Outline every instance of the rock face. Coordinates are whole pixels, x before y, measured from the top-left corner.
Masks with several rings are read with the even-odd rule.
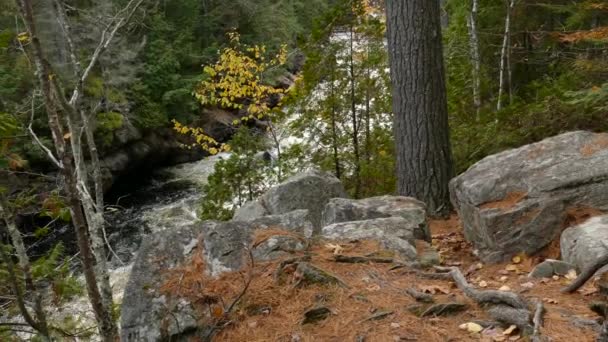
[[[323,228],[321,233],[321,237],[332,240],[348,240],[371,239],[379,242],[386,249],[398,252],[405,259],[412,260],[416,258],[415,239],[414,227],[411,226],[409,221],[401,217],[390,217],[367,220],[343,222],[332,224]]]
[[[309,211],[309,216],[315,232],[319,232],[321,227],[321,218],[323,210],[325,206],[331,198],[348,197],[341,182],[333,176],[324,172],[314,170],[305,173],[299,174],[274,187],[269,190],[256,201],[246,204],[236,212],[232,220],[249,221],[259,218],[263,216],[284,214],[296,210],[305,209]]]
[[[208,327],[202,326],[198,323],[199,315],[188,301],[178,298],[169,298],[159,291],[169,270],[183,264],[192,258],[195,253],[201,253],[205,264],[205,271],[212,276],[242,268],[248,261],[248,248],[252,248],[251,253],[256,260],[268,260],[288,255],[292,252],[304,250],[307,244],[304,235],[312,232],[312,223],[307,220],[308,213],[305,209],[281,215],[264,217],[248,222],[233,221],[229,222],[207,221],[194,225],[175,230],[167,230],[151,236],[144,242],[134,263],[124,295],[121,314],[121,341],[133,342],[140,341],[186,340],[190,337],[196,338],[205,332]],[[201,241],[202,249],[198,248]]]
[[[600,258],[608,253],[608,215],[592,218],[581,224],[567,229],[561,234],[560,244],[561,252],[563,260],[576,266],[580,271]]]
[[[160,293],[159,289],[166,271],[179,265],[192,253],[198,242],[198,238],[202,231],[202,226],[191,226],[178,230],[166,231],[152,237],[143,243],[132,269],[123,299],[121,314],[121,341],[132,342],[146,341],[147,342],[163,340],[173,336],[177,336],[186,330],[199,328],[193,317],[193,309],[186,303],[173,303],[165,296]]]
[[[343,222],[367,220],[379,218],[397,217],[401,217],[407,221],[405,229],[414,233],[414,238],[430,242],[431,237],[426,218],[426,207],[424,203],[413,198],[397,196],[380,196],[358,200],[343,198],[337,198],[331,199],[324,209],[322,222],[324,226]]]
[[[483,262],[499,262],[521,252],[533,255],[559,236],[562,229],[580,213],[595,214],[608,211],[608,135],[577,131],[550,138],[540,142],[487,157],[450,182],[452,201],[462,220],[467,240],[473,243]]]

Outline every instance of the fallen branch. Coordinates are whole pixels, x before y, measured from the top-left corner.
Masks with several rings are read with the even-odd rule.
[[[571,284],[566,287],[562,289],[562,292],[567,293],[571,293],[577,290],[581,287],[591,278],[592,278],[595,273],[604,266],[608,264],[608,253],[600,258],[594,263],[585,268],[581,273]]]

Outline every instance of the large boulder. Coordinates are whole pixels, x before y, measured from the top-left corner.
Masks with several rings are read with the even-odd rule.
[[[414,260],[417,255],[415,245],[416,235],[414,231],[420,227],[410,225],[410,222],[402,217],[396,216],[395,217],[381,218],[366,220],[344,222],[336,223],[323,227],[321,236],[326,239],[340,241],[348,241],[368,239],[378,241],[383,248],[396,252],[403,258],[407,260]]]
[[[321,226],[321,220],[322,212],[325,206],[331,198],[344,197],[348,197],[342,184],[339,179],[328,173],[315,170],[306,172],[296,175],[288,179],[282,183],[270,189],[257,200],[254,202],[247,203],[236,211],[233,220],[242,221],[250,221],[268,215],[280,215],[300,209],[305,209],[309,211],[309,216],[314,228],[315,233],[319,233]]]
[[[180,335],[185,331],[198,328],[196,321],[192,319],[193,309],[190,305],[179,300],[172,300],[161,293],[159,288],[165,279],[166,271],[182,264],[193,252],[198,242],[199,236],[202,232],[202,225],[185,227],[178,230],[169,230],[152,236],[143,243],[134,264],[124,293],[121,311],[121,341],[130,342],[148,342],[166,340]]]
[[[310,235],[312,224],[307,218],[307,210],[300,210],[280,215],[268,216],[247,222],[237,221],[226,222],[206,221],[179,229],[167,230],[149,236],[142,245],[135,261],[125,290],[121,313],[121,341],[133,342],[140,341],[186,340],[190,337],[195,339],[206,331],[208,327],[199,325],[200,315],[191,304],[183,298],[167,297],[160,289],[170,275],[170,270],[183,265],[192,260],[195,253],[201,253],[205,271],[211,276],[217,276],[224,272],[241,269],[248,260],[250,248],[254,260],[269,260],[288,255],[294,252],[304,250],[307,246],[306,234]]]
[[[608,215],[592,218],[576,226],[571,227],[565,230],[561,235],[560,244],[561,252],[563,260],[576,266],[579,270],[583,270],[587,266],[592,264],[600,258],[608,254]]]
[[[594,213],[608,211],[608,134],[596,134],[589,132],[577,131],[546,139],[540,142],[487,157],[450,182],[452,202],[460,214],[467,240],[473,243],[481,258],[486,262],[499,262],[519,253],[535,254],[559,236],[563,228],[567,227],[573,212],[585,212]]]
[[[413,232],[416,239],[431,241],[431,237],[427,222],[426,211],[426,207],[424,203],[413,198],[398,196],[380,196],[357,200],[344,198],[335,198],[331,199],[324,209],[322,221],[323,226],[344,222],[354,221],[369,220],[378,218],[399,217],[403,218],[406,222],[404,229]]]

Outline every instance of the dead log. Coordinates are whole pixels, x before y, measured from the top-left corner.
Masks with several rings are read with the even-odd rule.
[[[604,266],[608,264],[608,254],[607,254],[600,258],[594,263],[585,268],[581,273],[571,284],[566,287],[562,289],[562,292],[567,293],[571,293],[577,290],[585,284],[588,280],[594,276],[594,274]]]

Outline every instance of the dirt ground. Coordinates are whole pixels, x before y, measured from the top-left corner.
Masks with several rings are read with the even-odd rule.
[[[311,263],[341,279],[348,287],[315,285],[299,288],[293,286],[295,276],[288,276],[285,282],[277,283],[274,274],[280,262],[259,263],[240,273],[227,274],[216,280],[200,278],[202,262],[194,260],[192,269],[188,272],[180,271],[180,295],[188,296],[191,300],[206,303],[210,317],[223,317],[223,309],[242,292],[247,279],[252,279],[249,287],[229,316],[229,321],[213,340],[220,341],[423,341],[525,341],[517,330],[504,335],[504,327],[487,329],[477,334],[459,328],[463,323],[488,320],[484,310],[469,299],[450,281],[424,279],[408,267],[396,268],[390,263],[368,263],[362,264],[338,263],[333,260],[334,252],[350,256],[363,256],[380,251],[376,243],[364,241],[337,244],[320,241],[310,247]],[[537,299],[543,301],[546,311],[542,335],[550,337],[552,341],[595,341],[596,331],[583,323],[598,318],[587,306],[590,302],[602,299],[591,282],[574,294],[561,294],[560,289],[571,281],[565,277],[546,279],[532,279],[527,277],[528,273],[541,259],[521,256],[509,263],[494,265],[483,265],[474,256],[471,246],[465,242],[457,216],[453,216],[448,220],[431,221],[433,245],[441,253],[443,265],[460,267],[470,283],[478,288],[511,290],[532,302]],[[419,318],[407,309],[417,302],[403,291],[407,288],[413,288],[433,295],[435,303],[458,302],[468,304],[465,311],[446,316]],[[305,311],[321,306],[332,311],[327,318],[316,323],[302,325]],[[175,288],[176,284],[165,284],[166,289]],[[203,287],[206,295],[201,295]]]

